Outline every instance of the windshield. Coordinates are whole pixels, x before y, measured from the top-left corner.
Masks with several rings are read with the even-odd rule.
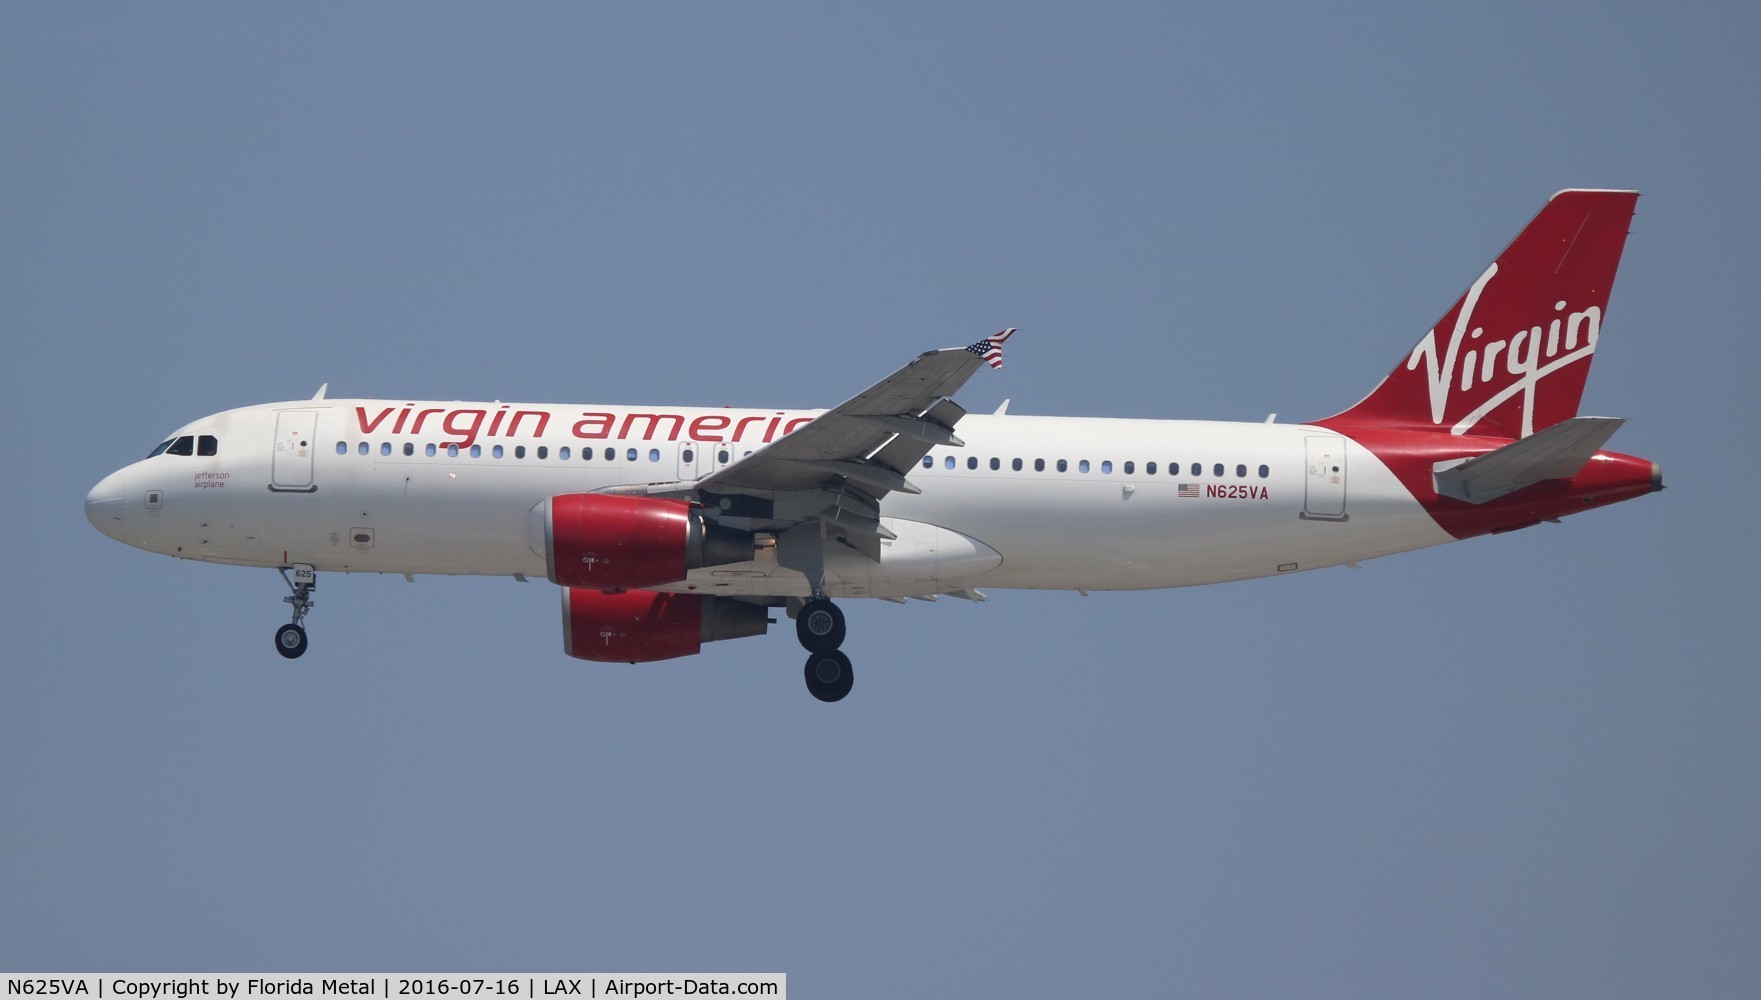
[[[148,459],[164,454],[179,456],[200,456],[209,457],[218,455],[218,439],[213,435],[204,434],[199,436],[189,435],[182,435],[167,440],[156,447],[147,457]]]

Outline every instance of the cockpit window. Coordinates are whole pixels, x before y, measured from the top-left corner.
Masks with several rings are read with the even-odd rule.
[[[165,452],[173,443],[173,439],[167,439],[154,448],[146,458],[156,457]]]
[[[166,450],[167,454],[182,456],[190,456],[194,454],[195,438],[187,435],[176,438]]]
[[[197,445],[197,454],[200,456],[213,456],[217,454],[217,438],[212,435],[199,435]]]

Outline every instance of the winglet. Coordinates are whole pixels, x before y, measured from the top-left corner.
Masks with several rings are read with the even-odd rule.
[[[994,369],[1000,369],[1002,365],[1003,344],[1015,333],[1017,328],[1006,328],[998,333],[967,347],[967,351],[982,358]]]

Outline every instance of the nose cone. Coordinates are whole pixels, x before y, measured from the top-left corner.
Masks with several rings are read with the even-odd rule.
[[[126,502],[119,474],[113,474],[102,480],[89,491],[85,503],[86,516],[93,526],[110,537],[120,539],[123,530]]]

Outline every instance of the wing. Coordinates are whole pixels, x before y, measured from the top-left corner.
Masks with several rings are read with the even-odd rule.
[[[1000,368],[1002,344],[1015,330],[1011,328],[971,346],[927,352],[879,382],[784,437],[693,484],[697,498],[725,523],[753,529],[780,530],[814,521],[825,526],[824,539],[840,541],[877,560],[882,539],[893,537],[878,521],[880,501],[890,492],[919,493],[904,475],[935,445],[961,445],[952,430],[966,411],[950,398],[983,363]]]

